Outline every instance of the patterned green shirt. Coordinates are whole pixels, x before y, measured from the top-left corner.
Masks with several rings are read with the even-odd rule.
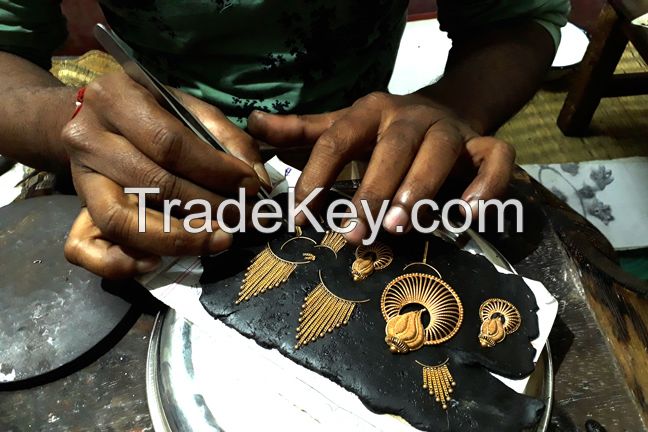
[[[216,105],[241,125],[251,110],[256,108],[280,113],[287,112],[312,113],[339,109],[371,91],[386,90],[405,23],[407,0],[100,0],[109,24],[135,51],[140,60],[162,80]],[[60,0],[0,0],[0,49],[17,54],[47,68],[52,53],[66,38],[65,20],[60,11]],[[486,26],[494,26],[511,19],[534,19],[543,25],[557,42],[569,8],[568,0],[438,0],[441,26],[451,35]]]

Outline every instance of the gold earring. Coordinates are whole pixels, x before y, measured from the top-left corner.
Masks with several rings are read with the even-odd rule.
[[[378,242],[376,242],[368,246],[361,245],[357,247],[355,253],[356,259],[352,264],[351,271],[354,281],[356,282],[364,280],[370,276],[374,271],[383,269],[389,266],[393,260],[393,252],[388,246]]]
[[[408,273],[393,279],[385,288],[381,297],[381,309],[383,316],[387,323],[385,330],[386,334],[385,341],[392,353],[405,353],[416,350],[425,345],[438,345],[452,338],[458,332],[463,320],[463,308],[461,300],[454,290],[444,281],[438,277],[425,273]],[[423,309],[401,313],[404,308],[409,305],[421,305]],[[429,316],[429,322],[427,326],[423,325],[423,314],[426,310]],[[421,264],[430,266],[425,261],[426,256]],[[427,241],[424,254],[427,255]]]
[[[304,261],[290,261],[277,256],[271,249],[269,243],[252,261],[250,265],[247,269],[239,291],[238,297],[235,303],[238,304],[278,286],[286,281],[294,271],[298,265],[306,264],[315,260],[315,256],[311,253],[303,253]],[[298,226],[297,236],[290,239],[285,242],[280,246],[280,250],[283,250],[284,246],[290,242],[296,240],[306,240],[314,244],[317,244],[313,239],[301,235],[301,230]]]
[[[512,304],[505,300],[497,298],[493,298],[485,301],[480,307],[479,312],[482,322],[478,338],[481,346],[490,348],[503,341],[507,335],[511,334],[518,330],[521,324],[521,317],[517,308]]]
[[[299,323],[296,336],[297,342],[295,349],[299,348],[322,337],[331,332],[335,329],[347,324],[353,313],[357,304],[366,302],[370,300],[355,301],[344,299],[332,293],[325,285],[322,279],[320,270],[319,274],[320,282],[305,298],[300,314]]]
[[[423,388],[428,390],[429,394],[435,397],[435,401],[441,404],[441,405],[444,410],[448,408],[447,404],[451,399],[451,395],[456,384],[449,370],[448,365],[449,359],[446,359],[446,361],[436,366],[429,366],[417,361],[415,362],[423,367]]]
[[[326,231],[326,232],[323,238],[320,242],[320,245],[330,249],[337,255],[337,253],[347,242],[346,238],[341,234],[337,232],[331,231]]]
[[[238,297],[235,303],[239,304],[280,285],[288,280],[298,265],[308,264],[316,259],[315,255],[309,252],[302,253],[304,261],[291,261],[284,259],[279,256],[271,249],[268,243],[265,248],[256,256],[252,260],[251,264],[247,269],[239,291]],[[319,245],[314,247],[325,247],[331,250],[336,254],[347,242],[344,236],[336,232],[327,231]],[[314,244],[317,242],[309,237],[303,236],[301,228],[297,225],[296,230],[297,235],[284,242],[280,247],[280,251],[289,243],[296,240],[306,240]]]

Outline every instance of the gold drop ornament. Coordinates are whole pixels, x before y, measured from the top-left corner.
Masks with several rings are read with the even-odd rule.
[[[327,288],[322,279],[320,270],[319,274],[320,282],[305,298],[300,314],[299,323],[296,336],[297,342],[294,349],[298,349],[307,344],[325,336],[328,333],[332,333],[334,329],[338,328],[348,323],[354,311],[357,304],[366,302],[370,300],[355,301],[344,299],[334,294]]]
[[[277,287],[288,280],[298,265],[306,264],[315,260],[315,256],[311,253],[303,253],[303,261],[292,261],[286,260],[280,257],[271,249],[268,243],[266,247],[253,259],[244,276],[239,292],[236,304],[240,303],[265,292],[270,289]],[[308,237],[301,236],[301,229],[297,229],[298,236],[292,238],[283,243],[280,248],[282,250],[285,245],[290,242],[296,240],[305,240],[315,244],[314,240]]]
[[[451,401],[451,395],[456,384],[452,375],[449,370],[448,365],[449,359],[439,365],[435,366],[430,366],[416,361],[419,365],[423,366],[423,388],[427,390],[441,406],[444,410],[448,408],[447,402]]]
[[[386,334],[385,341],[392,353],[406,353],[420,348],[425,345],[435,345],[440,344],[452,338],[458,331],[463,320],[463,307],[460,299],[456,293],[446,282],[435,276],[424,273],[409,273],[400,276],[391,281],[385,288],[381,297],[381,309],[383,316],[387,323],[385,330]],[[407,305],[421,305],[421,309],[400,313]],[[427,326],[423,325],[423,314],[426,310],[429,318]]]
[[[361,245],[356,248],[355,255],[356,258],[352,264],[351,271],[354,281],[357,282],[367,279],[374,271],[381,270],[389,266],[393,260],[393,252],[388,246],[378,242],[376,242],[368,246]]]
[[[503,341],[507,335],[511,334],[518,330],[521,324],[521,317],[517,308],[512,304],[505,300],[497,298],[493,298],[485,301],[480,307],[479,312],[482,322],[478,338],[481,346],[490,348]]]

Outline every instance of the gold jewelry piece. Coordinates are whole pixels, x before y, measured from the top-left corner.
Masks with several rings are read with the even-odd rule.
[[[451,399],[451,395],[456,384],[447,366],[449,359],[446,359],[446,361],[439,365],[435,366],[429,366],[417,361],[415,362],[423,367],[423,388],[428,390],[429,394],[434,396],[436,401],[440,403],[443,409],[447,409],[447,404]]]
[[[306,264],[315,260],[315,255],[308,253],[303,253],[304,261],[289,261],[277,256],[268,245],[253,259],[245,274],[236,303],[237,304],[263,293],[268,290],[276,287],[285,282],[294,271],[298,265]],[[281,245],[280,250],[288,243],[297,239],[303,239],[316,244],[314,240],[308,237],[298,236],[288,240]],[[301,230],[297,232],[301,235]]]
[[[337,232],[331,231],[326,231],[324,236],[320,243],[321,246],[326,247],[332,250],[336,254],[347,242],[346,238],[341,234]]]
[[[456,293],[446,282],[432,275],[421,273],[409,273],[398,277],[391,281],[385,288],[381,297],[381,309],[383,316],[387,322],[385,341],[392,353],[406,353],[420,348],[425,345],[435,345],[440,344],[452,338],[460,328],[463,318],[463,307],[461,301]],[[406,306],[415,304],[422,305],[423,309],[408,312],[401,314],[401,310]],[[424,310],[429,313],[429,324],[424,328],[422,317]]]
[[[351,271],[354,281],[356,282],[364,280],[377,270],[381,270],[389,266],[393,260],[393,252],[388,246],[378,242],[376,242],[368,246],[361,245],[356,248],[355,254],[356,258],[352,265]]]
[[[482,322],[480,333],[478,337],[481,347],[493,347],[504,340],[506,336],[511,334],[518,330],[521,324],[521,317],[517,308],[512,304],[505,300],[497,298],[493,298],[485,301],[480,307],[479,312]]]
[[[335,329],[347,324],[354,311],[355,307],[358,303],[363,303],[370,300],[356,301],[348,300],[337,296],[329,291],[322,280],[321,271],[319,272],[320,282],[305,298],[300,314],[299,323],[296,336],[297,342],[295,349],[299,348],[322,337],[331,332]]]
[[[392,353],[406,353],[420,348],[424,345],[434,345],[442,343],[453,337],[459,329],[463,320],[463,306],[457,294],[447,283],[442,280],[439,271],[427,263],[429,242],[425,241],[422,261],[408,264],[404,269],[414,265],[424,265],[434,270],[440,277],[433,276],[425,273],[410,273],[397,277],[386,286],[381,297],[381,311],[387,323],[385,330],[386,334],[385,341]],[[408,305],[419,305],[424,307],[416,311],[412,311],[401,314],[402,309]],[[429,317],[429,322],[427,326],[423,325],[423,314],[427,310]]]

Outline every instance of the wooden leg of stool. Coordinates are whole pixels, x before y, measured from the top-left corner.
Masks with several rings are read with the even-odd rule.
[[[622,30],[622,22],[612,7],[607,3],[599,17],[596,30],[591,40],[584,58],[575,74],[565,102],[559,115],[557,123],[562,132],[568,136],[577,136],[585,134],[603,95],[605,86],[609,82],[628,42]]]

